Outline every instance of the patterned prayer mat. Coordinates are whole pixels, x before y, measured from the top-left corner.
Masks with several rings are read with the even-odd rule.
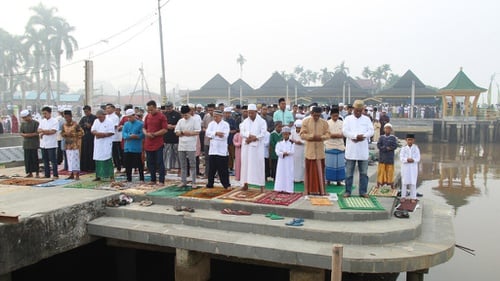
[[[328,197],[309,197],[309,199],[312,205],[325,206],[329,206],[333,205],[333,204]]]
[[[259,189],[254,188],[250,188],[247,190],[235,189],[230,192],[225,194],[218,198],[218,199],[229,200],[241,201],[250,202],[254,202],[258,200],[267,194],[268,192],[261,193]]]
[[[59,179],[55,180],[45,183],[34,185],[34,187],[51,187],[63,185],[74,182],[76,180],[70,179]]]
[[[225,194],[231,191],[231,190],[216,186],[212,188],[207,188],[205,187],[193,189],[185,193],[180,195],[180,196],[187,197],[191,197],[205,199],[211,199]]]
[[[30,186],[32,186],[45,183],[52,181],[51,179],[43,179],[23,178],[10,178],[12,179],[7,179],[0,181],[0,184],[7,185]]]
[[[331,184],[326,186],[326,192],[329,193],[335,193],[340,194],[338,193],[343,193],[346,187],[342,185],[338,186],[334,184]],[[302,182],[295,182],[294,185],[294,192],[304,192],[304,183]],[[266,190],[274,190],[274,182],[272,181],[267,181],[265,187]],[[353,187],[353,191],[355,189],[354,185]]]
[[[400,210],[406,210],[410,212],[413,212],[417,206],[419,201],[417,199],[415,203],[412,203],[410,199],[406,199],[404,202],[400,202],[399,206],[395,209]]]
[[[150,196],[167,197],[176,197],[187,192],[191,190],[191,188],[189,187],[178,187],[177,185],[173,185],[171,186],[154,191],[148,193],[146,194]]]
[[[377,188],[379,187],[374,187],[369,191],[369,195],[377,196],[382,197],[396,197],[398,192],[398,190],[397,189],[393,189],[390,187],[385,187]]]
[[[266,193],[266,195],[256,201],[256,203],[264,204],[279,205],[283,205],[287,206],[294,202],[303,196],[303,194],[301,193],[282,193],[274,191],[272,192]]]
[[[338,202],[339,206],[342,209],[361,210],[385,210],[383,206],[380,204],[375,196],[371,196],[368,198],[353,196],[346,198],[341,197],[343,196],[339,196]]]

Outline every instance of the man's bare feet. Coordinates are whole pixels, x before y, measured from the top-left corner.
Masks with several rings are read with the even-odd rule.
[[[261,186],[260,188],[260,192],[263,193],[264,193],[264,186]]]
[[[245,183],[242,188],[243,192],[244,191],[248,190],[248,184]]]

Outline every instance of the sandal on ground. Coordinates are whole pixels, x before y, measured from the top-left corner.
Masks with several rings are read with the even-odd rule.
[[[153,202],[152,201],[148,199],[145,199],[140,202],[140,206],[147,206],[145,207],[153,205]]]
[[[394,216],[396,216],[398,218],[409,218],[409,214],[408,211],[404,210],[397,210],[394,212]]]
[[[289,222],[285,223],[285,225],[290,226],[303,226],[303,223],[299,221],[296,221],[295,219]]]

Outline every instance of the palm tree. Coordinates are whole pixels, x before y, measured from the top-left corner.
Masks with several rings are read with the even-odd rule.
[[[319,75],[322,85],[324,85],[333,77],[334,73],[330,71],[329,72],[326,66],[325,68],[321,69],[320,68],[321,74]]]
[[[76,29],[72,26],[70,26],[64,19],[60,19],[62,20],[56,22],[55,29],[56,33],[54,37],[51,38],[51,50],[55,58],[56,72],[56,84],[57,102],[60,102],[60,86],[61,64],[61,56],[63,52],[63,46],[66,53],[66,59],[69,60],[73,58],[74,50],[78,49],[78,44],[75,38],[68,33],[72,32]]]
[[[19,36],[14,36],[4,30],[0,29],[0,72],[4,74],[0,82],[0,91],[4,91],[3,101],[12,101],[13,95],[15,91],[15,80],[20,68],[23,61],[22,55],[22,47]]]
[[[345,66],[345,61],[342,61],[340,65],[336,66],[334,69],[335,73],[342,73],[347,76],[349,73],[349,68]]]
[[[25,68],[31,76],[31,78],[35,80],[37,93],[37,104],[40,105],[40,97],[42,90],[41,82],[42,82],[41,74],[43,73],[42,64],[42,58],[44,51],[44,47],[42,43],[41,33],[31,27],[27,27],[23,38],[24,54],[26,59]]]
[[[43,47],[42,53],[34,54],[36,56],[41,56],[44,58],[42,66],[43,66],[43,77],[47,85],[47,102],[49,103],[52,95],[51,84],[51,78],[53,75],[53,64],[51,63],[52,57],[52,49],[53,45],[51,44],[52,38],[57,35],[56,27],[63,19],[59,17],[55,16],[56,8],[47,8],[41,3],[37,4],[39,5],[29,8],[36,13],[32,16],[31,16],[26,27],[26,30],[32,29],[40,34],[40,42]]]
[[[383,86],[382,80],[386,83],[387,83],[391,69],[391,68],[389,64],[384,64],[374,69],[376,70],[370,70],[368,66],[364,68],[363,73],[362,71],[362,76],[370,79],[375,83],[377,91],[381,90]]]
[[[245,59],[242,54],[239,54],[239,55],[236,61],[237,61],[237,62],[240,66],[240,79],[242,78],[243,66],[243,64],[245,64],[247,60],[246,61],[246,57]]]

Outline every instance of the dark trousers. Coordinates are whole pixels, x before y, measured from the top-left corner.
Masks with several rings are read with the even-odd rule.
[[[271,177],[270,163],[270,159],[269,158],[265,158],[265,180],[266,182],[268,178]]]
[[[24,154],[25,170],[27,174],[35,172],[35,173],[39,173],[39,164],[38,153],[38,149],[24,149]]]
[[[134,168],[138,168],[140,181],[144,181],[144,167],[142,159],[142,153],[137,153],[128,152],[124,153],[124,165],[125,165],[127,181],[130,182],[132,181],[132,169]]]
[[[270,159],[270,169],[271,177],[272,177],[274,181],[276,177],[276,172],[278,159]]]
[[[113,142],[112,145],[112,155],[114,166],[120,171],[123,165],[123,155],[121,149],[121,142]]]
[[[219,178],[224,188],[226,188],[230,187],[228,168],[228,156],[212,155],[210,155],[209,158],[210,165],[209,166],[210,168],[208,178],[207,187],[213,187],[214,185],[214,181],[216,173],[219,175]]]
[[[154,151],[146,151],[146,158],[147,166],[151,176],[151,182],[156,182],[156,173],[158,173],[159,177],[158,181],[161,183],[165,183],[165,170],[163,158],[163,146],[161,146],[158,150]]]
[[[54,177],[58,177],[58,168],[56,152],[57,148],[48,148],[46,149],[42,148],[42,157],[44,165],[44,174],[46,178],[50,178],[50,171],[51,166],[52,164],[53,174]]]

